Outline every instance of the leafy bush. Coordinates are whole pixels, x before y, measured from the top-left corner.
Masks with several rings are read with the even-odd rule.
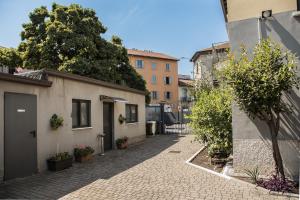
[[[56,155],[49,158],[50,161],[61,161],[66,160],[72,158],[72,157],[68,152],[65,152],[61,153],[57,153]]]
[[[260,173],[258,167],[258,166],[253,169],[246,169],[244,170],[247,175],[249,176],[252,181],[252,183],[256,183],[255,184],[259,182],[259,177]]]
[[[231,127],[232,112],[231,107],[232,97],[230,89],[222,86],[218,88],[213,88],[205,87],[205,89],[201,89],[202,87],[195,92],[196,98],[195,104],[192,109],[192,114],[187,117],[191,120],[190,124],[192,128],[197,140],[201,142],[207,143],[210,157],[212,157],[216,154],[223,154],[224,156],[228,156],[232,150],[232,125]]]
[[[262,180],[258,182],[258,185],[267,189],[271,191],[282,192],[292,192],[295,187],[295,183],[292,181],[285,178],[286,179],[281,179],[283,178],[279,176],[281,175],[275,174],[273,174],[270,178],[266,180]]]
[[[79,146],[75,148],[74,149],[74,156],[77,157],[84,157],[90,154],[93,154],[94,153],[94,149],[92,147],[88,146],[84,147],[85,146]]]

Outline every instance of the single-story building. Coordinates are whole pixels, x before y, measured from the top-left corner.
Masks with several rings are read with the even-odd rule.
[[[27,176],[47,169],[46,159],[60,152],[68,152],[73,154],[73,150],[76,145],[83,145],[90,146],[95,149],[95,154],[100,153],[102,148],[99,135],[104,133],[104,149],[107,150],[115,148],[115,140],[127,135],[129,144],[135,143],[144,140],[146,135],[145,124],[145,92],[138,90],[81,76],[67,73],[49,70],[41,70],[20,75],[16,75],[0,73],[0,169],[0,180],[5,180]],[[64,119],[63,126],[54,131],[50,125],[50,119],[54,113]],[[126,119],[124,123],[120,122],[119,118]]]

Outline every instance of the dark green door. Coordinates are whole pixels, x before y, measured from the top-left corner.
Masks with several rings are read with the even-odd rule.
[[[36,138],[37,130],[37,99],[35,95],[12,93],[5,93],[4,96],[4,179],[7,180],[31,175],[37,172],[37,136]]]
[[[111,150],[113,147],[113,103],[104,102],[103,105],[103,132],[105,136],[104,137],[104,150]]]

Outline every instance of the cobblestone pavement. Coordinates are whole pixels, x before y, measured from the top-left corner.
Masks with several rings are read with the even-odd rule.
[[[227,180],[186,164],[185,161],[201,148],[200,144],[192,141],[193,137],[189,135],[184,137],[180,137],[176,135],[162,135],[147,139],[144,143],[128,149],[120,151],[117,150],[108,152],[105,156],[95,156],[94,160],[88,163],[82,164],[76,164],[71,168],[60,172],[54,173],[47,172],[26,178],[10,181],[0,185],[0,198],[58,199],[56,198],[69,199],[101,199],[105,200],[116,199],[120,200],[125,199],[131,200],[138,199],[180,199],[184,200],[197,199],[285,199],[279,196],[274,196],[250,186],[233,180]],[[181,151],[180,153],[169,151]]]

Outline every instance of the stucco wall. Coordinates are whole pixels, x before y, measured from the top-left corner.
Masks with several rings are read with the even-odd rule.
[[[158,104],[162,101],[166,101],[167,103],[175,105],[174,106],[174,108],[177,108],[178,92],[178,65],[177,61],[157,58],[146,57],[134,55],[129,55],[129,59],[132,66],[134,66],[135,70],[141,75],[146,82],[146,85],[149,92],[153,91],[157,91],[158,95],[158,99],[155,100],[151,99],[151,104]],[[136,60],[143,60],[144,62],[144,68],[136,68]],[[166,85],[163,78],[167,76],[172,77],[172,81],[170,85]],[[171,93],[171,99],[169,100],[165,99],[164,96],[164,92],[168,91],[172,92]],[[154,75],[156,76],[156,84],[151,83],[153,74]],[[166,63],[170,64],[170,70],[166,72]],[[152,63],[156,63],[156,69],[152,69]]]
[[[37,105],[38,109],[37,118],[37,140],[38,162],[38,168],[40,172],[46,169],[46,159],[57,152],[67,151],[73,153],[74,146],[78,144],[89,145],[95,149],[97,154],[100,150],[97,139],[97,135],[103,132],[103,119],[102,108],[103,102],[100,101],[99,96],[104,95],[123,98],[127,100],[132,104],[138,104],[138,110],[139,122],[128,124],[125,123],[121,125],[118,121],[118,117],[121,113],[125,117],[125,103],[118,102],[114,103],[114,114],[115,118],[114,125],[114,139],[124,136],[129,136],[129,143],[136,142],[144,139],[146,134],[145,131],[145,96],[143,95],[104,87],[56,77],[49,77],[49,80],[53,82],[52,87],[48,88],[3,81],[0,81],[0,139],[0,180],[3,175],[4,165],[4,146],[3,142],[4,138],[4,92],[9,92],[33,94],[37,95]],[[80,99],[91,100],[91,128],[79,129],[72,129],[72,120],[71,116],[72,108],[72,99]],[[51,130],[49,123],[50,117],[55,113],[64,117],[64,125],[56,131]]]
[[[255,17],[260,17],[262,12],[263,11],[272,9],[273,13],[277,13],[289,11],[293,10],[297,10],[297,0],[250,0],[252,1],[246,0],[227,0],[228,14],[228,21],[230,22],[235,21],[242,20]]]
[[[250,168],[259,165],[266,174],[274,169],[271,151],[269,130],[265,124],[258,120],[252,120],[244,113],[240,111],[236,105],[233,105],[233,139],[234,145],[233,149],[234,155],[234,167],[238,173],[246,168]],[[295,88],[291,93],[285,95],[284,101],[293,107],[292,113],[288,114],[287,113],[282,116],[283,121],[281,124],[279,139],[280,148],[283,157],[286,173],[291,177],[297,180],[299,178],[300,158],[300,120],[299,116],[300,112],[300,91]],[[296,18],[292,17],[292,11],[283,13],[275,14],[273,18],[262,22],[260,27],[262,38],[270,37],[272,40],[276,41],[282,45],[283,49],[287,49],[298,56],[298,64],[299,66],[300,46],[300,28],[299,24],[300,18]],[[248,50],[252,50],[255,45],[258,41],[258,23],[257,19],[254,18],[245,20],[228,23],[227,26],[232,49],[237,55],[239,50],[240,45],[245,45]],[[298,75],[300,75],[300,69],[298,66]]]

